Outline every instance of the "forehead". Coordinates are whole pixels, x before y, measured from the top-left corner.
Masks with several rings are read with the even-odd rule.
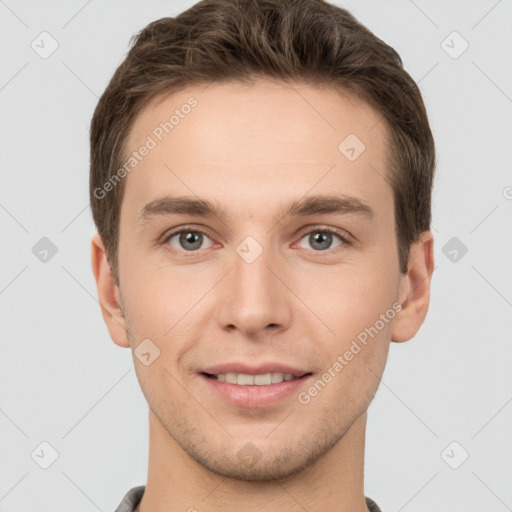
[[[170,193],[176,195],[194,195],[204,198],[226,199],[235,210],[253,204],[251,214],[269,206],[277,198],[304,196],[309,190],[316,193],[340,193],[378,202],[391,192],[385,180],[388,137],[387,126],[379,114],[365,102],[345,92],[297,83],[284,83],[271,80],[261,80],[255,84],[221,83],[190,87],[152,101],[136,119],[127,141],[127,158],[145,146],[149,148],[128,174],[122,209],[141,210],[151,200]]]

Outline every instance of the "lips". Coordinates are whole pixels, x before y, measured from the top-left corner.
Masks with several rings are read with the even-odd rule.
[[[308,383],[312,378],[312,373],[299,366],[273,362],[262,363],[258,365],[253,365],[241,362],[234,362],[210,366],[199,372],[202,381],[213,394],[212,397],[218,397],[238,408],[260,409],[275,406],[290,397]]]
[[[305,372],[301,369],[283,365],[264,365],[257,367],[238,365],[221,365],[208,368],[208,372],[200,372],[200,380],[205,386],[213,400],[220,399],[237,408],[256,409],[262,409],[276,406],[290,399],[310,383],[313,377],[311,372]],[[209,372],[223,372],[227,370],[237,369],[252,373],[240,373],[230,372],[214,374]],[[271,368],[294,372],[285,374],[279,372],[268,372]],[[291,378],[283,379],[286,374]],[[220,378],[213,376],[217,374]],[[267,372],[263,374],[257,372]]]

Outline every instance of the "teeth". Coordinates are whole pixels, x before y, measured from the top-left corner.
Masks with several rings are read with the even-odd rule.
[[[288,381],[295,380],[297,377],[292,374],[285,374],[278,372],[269,373],[256,375],[238,374],[232,373],[220,374],[213,376],[220,381],[228,383],[247,386],[248,385],[268,385],[280,383],[284,381]]]
[[[271,383],[273,384],[275,383],[279,383],[283,381],[284,375],[283,373],[277,373],[277,372],[271,374]]]
[[[239,385],[254,385],[254,376],[241,374],[238,374],[237,377],[236,383]]]
[[[270,385],[272,382],[272,376],[271,372],[266,374],[258,375],[254,376],[254,385]]]

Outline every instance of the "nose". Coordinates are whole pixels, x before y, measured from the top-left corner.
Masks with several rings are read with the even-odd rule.
[[[285,285],[286,281],[283,268],[273,251],[257,244],[253,241],[247,246],[239,247],[233,256],[232,263],[233,268],[224,281],[223,291],[223,298],[217,311],[217,319],[222,329],[238,330],[247,337],[258,338],[274,334],[289,327],[291,316],[290,302],[292,295]]]

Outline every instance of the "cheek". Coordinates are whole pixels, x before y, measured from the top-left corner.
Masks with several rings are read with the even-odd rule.
[[[161,248],[157,248],[152,242],[142,239],[124,223],[122,214],[118,257],[121,289],[127,313],[129,313],[134,326],[145,327],[159,332],[162,328],[156,329],[165,319],[165,309],[173,306],[172,298],[180,293],[180,289],[172,285],[175,283],[164,280],[163,277],[166,273],[162,266],[166,261],[162,255]],[[124,213],[124,218],[132,218],[133,214]]]
[[[352,403],[355,411],[366,406],[378,387],[386,362],[390,343],[392,322],[395,312],[392,307],[394,297],[392,283],[388,286],[376,287],[374,281],[377,276],[368,276],[360,279],[345,280],[345,286],[337,293],[338,301],[332,300],[335,295],[330,296],[331,300],[324,299],[325,322],[334,332],[318,338],[319,351],[323,353],[324,371],[330,375],[335,375],[331,389],[332,399],[335,403],[344,404]]]
[[[190,350],[200,335],[198,328],[206,318],[211,318],[211,314],[204,314],[207,301],[201,300],[218,279],[210,274],[193,273],[185,266],[177,267],[172,270],[148,264],[147,258],[134,256],[125,266],[121,280],[127,286],[122,286],[122,294],[126,320],[129,327],[129,336],[133,349],[143,340],[149,339],[158,347],[160,354],[158,362],[169,369],[179,367],[181,357]],[[153,379],[147,374],[147,379]]]
[[[390,274],[369,269],[364,272],[354,270],[328,282],[315,307],[320,316],[330,330],[324,329],[325,336],[317,336],[316,342],[322,357],[325,372],[335,376],[331,388],[332,400],[341,404],[353,401],[359,405],[367,403],[375,393],[385,366],[390,343],[392,322],[396,312],[391,308],[396,299],[396,283]]]
[[[327,331],[331,338],[346,342],[357,336],[364,329],[374,325],[377,320],[390,309],[397,296],[397,281],[391,278],[388,273],[369,268],[367,269],[343,269],[337,276],[332,273],[314,295],[311,306],[330,329]]]

